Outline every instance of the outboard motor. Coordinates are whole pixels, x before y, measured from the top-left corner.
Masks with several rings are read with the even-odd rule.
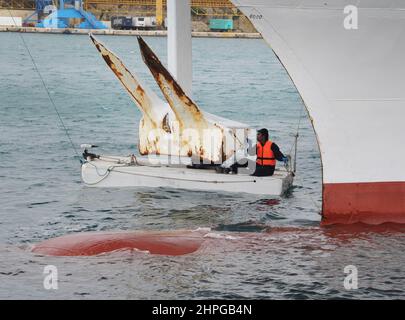
[[[82,154],[84,159],[87,161],[90,161],[95,159],[99,159],[100,157],[100,156],[93,153],[89,153],[88,150],[89,149],[98,147],[99,146],[88,144],[83,144],[82,143],[81,148],[84,149],[83,154]]]

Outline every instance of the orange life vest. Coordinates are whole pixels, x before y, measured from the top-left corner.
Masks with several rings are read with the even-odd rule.
[[[256,162],[258,165],[267,166],[274,166],[276,165],[276,161],[274,153],[271,148],[273,143],[271,142],[273,141],[268,140],[263,147],[259,141],[257,144],[257,158]]]

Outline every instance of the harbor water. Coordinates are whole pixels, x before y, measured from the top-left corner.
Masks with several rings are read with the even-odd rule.
[[[80,175],[80,164],[24,44],[24,40],[77,149],[83,142],[99,145],[98,153],[125,155],[136,153],[140,113],[86,35],[0,33],[0,298],[49,299],[200,299],[209,298],[308,299],[347,298],[352,299],[405,298],[405,244],[404,227],[388,225],[373,227],[320,227],[322,177],[321,162],[315,134],[300,97],[286,72],[269,47],[260,39],[221,39],[193,38],[193,98],[202,109],[220,116],[246,123],[255,128],[268,127],[272,138],[287,155],[291,151],[295,135],[299,126],[297,173],[294,186],[288,194],[280,198],[213,192],[200,192],[172,189],[90,188],[83,185]],[[194,230],[199,228],[211,228],[210,232],[199,251],[185,256],[164,256],[132,251],[116,252],[90,257],[45,257],[29,252],[33,245],[49,238],[78,232],[132,230]],[[130,69],[136,71],[144,81],[158,92],[158,88],[142,61],[135,37],[98,36],[100,40],[122,58]],[[57,266],[59,283],[57,290],[47,290],[44,286],[44,268],[47,264]],[[166,37],[146,37],[145,40],[166,64]],[[358,274],[358,288],[347,289],[344,284],[346,266],[355,266]]]

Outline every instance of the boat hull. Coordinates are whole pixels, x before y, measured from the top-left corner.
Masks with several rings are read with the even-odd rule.
[[[146,252],[152,254],[178,256],[179,255],[191,254],[199,249],[204,239],[204,235],[208,233],[207,231],[196,231],[179,230],[175,231],[157,231],[153,232],[139,231],[113,232],[96,232],[76,233],[47,240],[34,246],[32,250],[33,253],[49,256],[92,256],[120,250],[136,250]]]
[[[381,224],[386,222],[405,223],[405,182],[375,182],[373,183],[350,183],[324,184],[323,191],[323,218],[322,225],[341,224],[363,223],[372,224]]]
[[[279,196],[283,194],[292,186],[293,180],[293,174],[283,169],[276,170],[274,175],[270,177],[255,177],[245,174],[222,174],[210,169],[193,169],[185,167],[161,166],[130,165],[122,161],[122,164],[97,159],[86,162],[82,166],[82,180],[87,186],[96,187],[155,187],[173,188],[222,192],[232,192]]]
[[[402,53],[405,49],[405,39],[402,34],[405,27],[405,3],[401,0],[358,1],[349,11],[354,15],[353,7],[358,9],[358,28],[348,28],[345,24],[350,18],[346,7],[351,1],[333,0],[328,1],[314,0],[231,0],[252,22],[268,43],[284,66],[305,103],[316,133],[322,161],[323,187],[323,224],[363,222],[374,224],[388,222],[405,223],[405,151],[403,144],[405,134],[404,117],[405,85],[404,81],[405,65]]]

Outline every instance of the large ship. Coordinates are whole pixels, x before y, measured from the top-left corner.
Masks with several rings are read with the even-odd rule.
[[[377,224],[388,222],[405,223],[405,104],[405,61],[403,54],[405,47],[405,2],[400,0],[361,0],[357,1],[335,0],[231,0],[235,5],[248,17],[275,53],[289,74],[304,102],[314,127],[321,155],[323,174],[323,224],[341,223],[346,224],[359,222]]]

